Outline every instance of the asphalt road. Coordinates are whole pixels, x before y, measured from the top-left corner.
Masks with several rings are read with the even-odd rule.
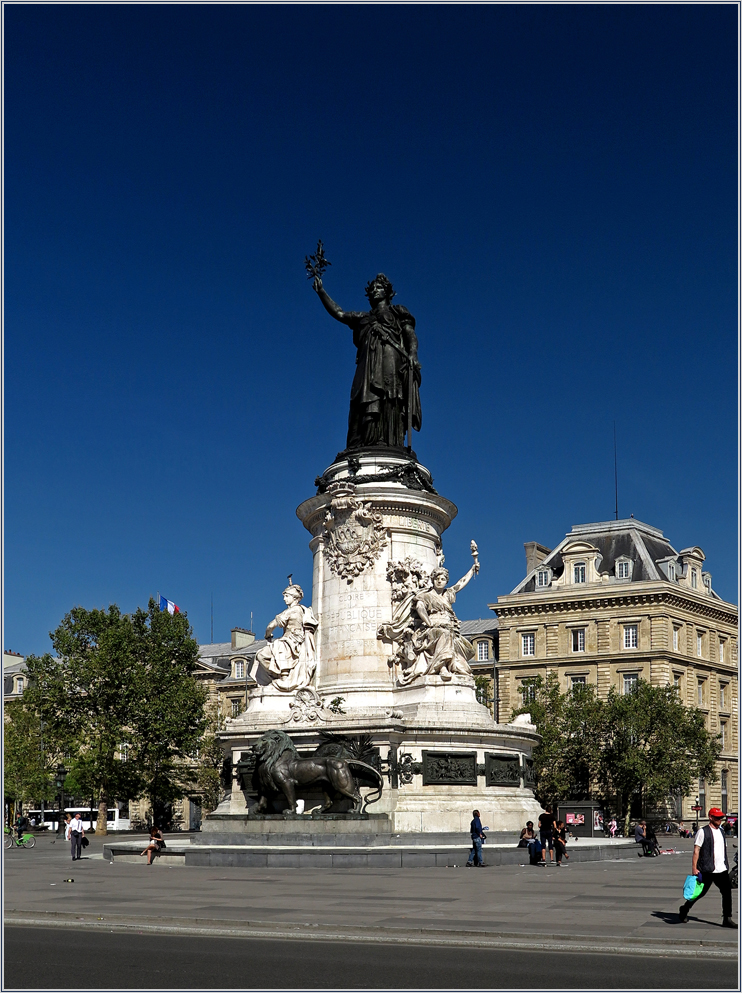
[[[581,953],[450,948],[357,944],[350,940],[339,942],[158,935],[12,926],[5,929],[4,990],[43,989],[330,989],[625,989],[738,989],[735,961],[691,961],[665,956],[649,957]]]

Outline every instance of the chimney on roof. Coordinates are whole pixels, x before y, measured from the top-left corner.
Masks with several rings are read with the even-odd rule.
[[[546,557],[550,554],[551,550],[537,542],[533,541],[524,543],[526,558],[526,574],[530,574],[535,568],[543,562]]]
[[[248,648],[255,640],[255,634],[251,631],[239,627],[231,628],[231,645],[232,649]]]

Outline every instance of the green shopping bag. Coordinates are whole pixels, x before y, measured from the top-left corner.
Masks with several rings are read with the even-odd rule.
[[[692,900],[698,897],[703,889],[703,884],[698,879],[696,875],[688,875],[685,880],[683,891],[683,895],[686,900]]]

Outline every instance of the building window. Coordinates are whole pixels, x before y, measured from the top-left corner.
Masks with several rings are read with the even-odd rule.
[[[719,704],[720,708],[726,708],[726,693],[728,684],[724,683],[719,683]]]
[[[239,714],[239,707],[240,703],[238,699],[231,699],[231,713],[232,717],[237,717]]]
[[[489,660],[489,641],[479,641],[477,645],[477,660],[481,662]]]
[[[16,681],[16,692],[21,694],[24,690],[24,677],[18,677]]]
[[[620,561],[617,565],[617,578],[622,579],[629,579],[629,563],[626,561]]]
[[[524,657],[535,656],[535,633],[527,633],[522,635],[522,654]]]
[[[671,562],[668,565],[668,577],[670,581],[675,581],[676,575],[675,564]]]
[[[721,639],[719,641],[719,663],[724,665],[725,645],[725,641]]]
[[[637,648],[638,644],[638,627],[635,623],[631,625],[624,625],[624,648],[627,649]]]
[[[539,570],[538,574],[538,578],[537,582],[539,587],[548,587],[550,583],[550,570]]]
[[[238,660],[235,664],[235,678],[240,679],[244,678],[245,673],[245,669],[244,662]]]
[[[625,673],[623,676],[623,691],[624,695],[630,694],[632,692],[638,687],[638,673]]]
[[[699,707],[703,707],[705,703],[705,685],[706,681],[703,679],[698,679],[697,684],[697,699]]]
[[[677,696],[681,696],[681,674],[677,673],[673,673],[673,688]]]
[[[722,812],[726,814],[728,809],[727,805],[728,783],[727,775],[728,776],[727,770],[721,770],[721,806]]]
[[[190,756],[191,759],[197,761],[200,759],[200,749],[198,745],[191,751]]]
[[[585,629],[583,628],[572,630],[572,652],[585,652]]]
[[[586,567],[584,562],[579,562],[574,564],[573,575],[575,584],[586,583]]]
[[[703,574],[702,579],[707,592],[710,593],[711,591],[711,576],[708,574]]]
[[[536,688],[535,681],[531,678],[527,679],[523,679],[521,683],[520,690],[522,696],[523,704],[525,705],[536,701]]]
[[[702,807],[700,811],[696,811],[696,819],[702,818],[706,816],[706,802],[705,779],[700,777],[699,782],[698,804]]]
[[[703,632],[697,632],[697,657],[703,657]]]
[[[720,721],[720,737],[722,750],[725,751],[727,743],[727,721]]]
[[[698,574],[697,569],[691,569],[691,587],[696,590],[698,586]]]
[[[677,627],[673,627],[673,639],[672,643],[673,651],[678,652],[679,650],[679,635],[680,629]]]
[[[571,679],[571,689],[573,693],[577,693],[581,691],[587,685],[587,680],[585,676],[572,676]]]
[[[127,762],[129,758],[129,753],[130,745],[127,743],[120,743],[119,748],[120,762]]]

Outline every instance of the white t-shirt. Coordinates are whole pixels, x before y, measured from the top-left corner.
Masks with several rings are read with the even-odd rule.
[[[725,853],[723,832],[719,829],[709,825],[711,829],[714,843],[714,873],[719,873],[727,871],[725,861]],[[694,846],[702,847],[705,839],[704,830],[700,829],[697,833],[694,840]]]
[[[70,822],[69,831],[71,833],[82,833],[83,829],[82,820],[75,818]]]

